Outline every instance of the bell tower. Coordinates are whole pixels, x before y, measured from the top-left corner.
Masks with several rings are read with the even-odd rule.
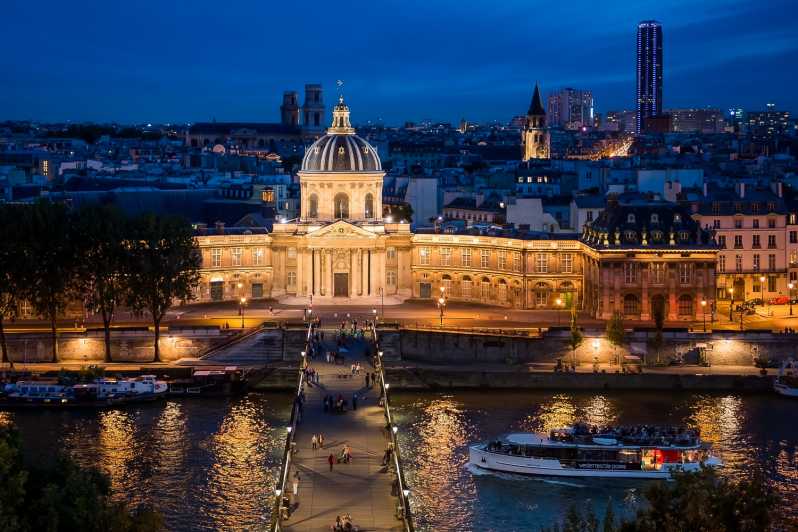
[[[523,155],[523,160],[528,161],[531,159],[548,159],[550,155],[549,144],[549,134],[546,127],[546,114],[543,108],[538,84],[536,83],[532,100],[527,115],[527,121],[522,133]]]

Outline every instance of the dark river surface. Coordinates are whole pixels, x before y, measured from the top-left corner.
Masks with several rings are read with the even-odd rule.
[[[561,481],[469,471],[467,467],[467,444],[511,430],[547,430],[580,421],[596,424],[671,423],[697,427],[725,462],[724,476],[746,475],[755,467],[763,469],[776,486],[781,499],[780,514],[798,517],[798,473],[796,462],[798,439],[798,401],[767,395],[705,394],[657,392],[461,392],[447,393],[396,393],[392,397],[418,529],[440,531],[527,531],[550,525],[570,507],[592,505],[602,514],[610,497],[620,512],[634,510],[645,482],[568,479]],[[146,503],[163,513],[169,530],[260,530],[268,521],[290,405],[288,394],[249,395],[241,399],[171,400],[163,404],[97,412],[0,412],[0,423],[14,423],[20,428],[31,459],[51,457],[54,449],[62,449],[82,464],[97,466],[110,475],[115,496],[136,505]]]

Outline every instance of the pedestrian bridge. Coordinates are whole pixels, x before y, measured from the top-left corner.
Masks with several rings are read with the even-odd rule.
[[[344,360],[340,365],[325,361],[324,350],[337,349],[336,330],[308,330],[306,346],[299,364],[315,369],[319,376],[319,384],[310,383],[299,367],[296,397],[304,396],[304,401],[295,400],[290,426],[287,433],[282,467],[275,492],[276,498],[271,527],[272,531],[329,531],[339,516],[350,515],[354,530],[414,531],[409,502],[410,491],[405,482],[396,436],[399,429],[393,422],[388,393],[380,361],[378,332],[372,327],[367,330],[364,338],[354,339],[347,335],[343,341]],[[324,397],[331,396],[337,399],[340,395],[348,405],[343,413],[325,412]],[[337,459],[345,445],[351,449],[352,459],[350,463],[338,463]],[[312,443],[313,435],[323,434],[323,447],[314,449]],[[365,372],[375,375],[377,381],[366,388]],[[362,370],[359,375],[352,375],[351,363],[360,363]],[[358,397],[356,410],[351,400],[356,393]],[[384,462],[386,451],[390,447],[392,451],[388,460]],[[323,331],[325,341],[317,341]],[[334,457],[333,464],[329,463],[330,454]]]

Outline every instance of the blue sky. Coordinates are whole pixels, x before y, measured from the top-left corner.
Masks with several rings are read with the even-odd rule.
[[[218,120],[276,121],[283,89],[302,90],[305,82],[322,82],[328,104],[334,100],[335,80],[342,78],[355,123],[378,120],[397,125],[406,120],[505,120],[526,110],[536,80],[545,92],[565,85],[593,90],[598,112],[632,107],[634,90],[634,47],[637,21],[657,19],[664,25],[665,107],[701,106],[763,108],[769,100],[788,110],[798,110],[798,0],[667,0],[605,1],[471,0],[271,1],[145,0],[123,1],[4,0],[0,6],[0,119],[151,122]]]

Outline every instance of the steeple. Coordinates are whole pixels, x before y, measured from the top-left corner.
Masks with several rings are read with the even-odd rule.
[[[539,86],[536,82],[532,100],[527,114],[530,116],[536,116],[545,115],[545,110],[542,104],[541,96],[540,93]]]
[[[344,103],[344,99],[343,95],[340,95],[338,104],[334,107],[332,124],[330,128],[328,128],[328,134],[354,134],[355,131],[350,122],[350,112],[348,106]]]

